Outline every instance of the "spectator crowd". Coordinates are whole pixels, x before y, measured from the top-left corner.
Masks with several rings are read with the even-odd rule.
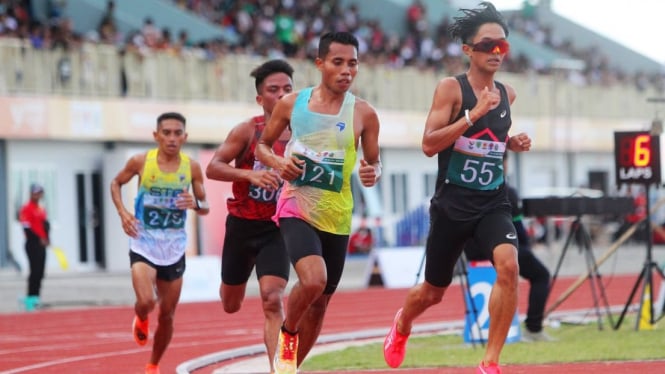
[[[194,54],[206,59],[215,59],[228,54],[260,55],[269,58],[314,59],[320,34],[325,31],[349,31],[354,33],[361,43],[359,53],[364,65],[382,65],[397,69],[408,66],[455,74],[465,71],[466,65],[460,45],[449,38],[448,29],[451,15],[442,15],[440,23],[432,25],[428,20],[427,9],[421,0],[412,0],[406,11],[404,32],[398,33],[399,28],[386,30],[377,18],[363,18],[354,3],[344,7],[336,0],[170,0],[185,11],[191,12],[224,29],[236,41],[232,42],[221,38],[210,40],[196,41],[190,40],[187,29],[158,28],[154,19],[146,17],[141,28],[122,35],[116,24],[114,0],[109,0],[96,29],[77,34],[71,19],[66,16],[67,0],[39,0],[47,2],[47,19],[41,19],[33,13],[32,0],[0,0],[0,36],[27,39],[37,49],[78,49],[85,41],[116,45],[121,52],[137,53],[142,56],[153,53],[168,53],[173,55]],[[522,10],[507,13],[510,28],[537,43],[576,59],[584,60],[585,68],[580,72],[570,72],[569,78],[580,85],[609,85],[619,83],[633,83],[638,90],[645,90],[652,85],[660,92],[665,91],[662,72],[628,74],[610,66],[607,57],[595,48],[580,50],[574,48],[571,40],[559,40],[554,37],[550,27],[539,22],[534,6],[528,1],[524,1]],[[538,61],[533,61],[523,54],[513,53],[504,61],[504,71],[516,73],[550,74],[548,67]]]

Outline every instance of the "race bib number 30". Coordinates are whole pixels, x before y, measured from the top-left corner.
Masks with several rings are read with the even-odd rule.
[[[267,189],[251,184],[250,183],[248,196],[252,199],[262,203],[275,203],[279,195],[281,188],[281,184],[279,189],[275,190]]]
[[[248,196],[252,199],[259,202],[264,203],[276,203],[278,197],[282,186],[281,182],[278,190],[266,189],[262,187],[256,185],[250,184]],[[259,160],[255,160],[253,166],[254,171],[268,170],[270,169],[259,161]]]
[[[343,184],[343,174],[344,158],[321,157],[317,161],[300,154],[292,154],[297,158],[306,162],[302,166],[303,172],[299,177],[291,181],[291,185],[299,186],[306,185],[334,192],[340,192]]]

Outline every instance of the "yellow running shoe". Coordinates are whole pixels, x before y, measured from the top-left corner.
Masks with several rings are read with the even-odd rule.
[[[287,332],[282,328],[279,335],[277,350],[273,361],[274,371],[275,374],[297,374],[297,361],[298,339],[298,334],[291,334]]]

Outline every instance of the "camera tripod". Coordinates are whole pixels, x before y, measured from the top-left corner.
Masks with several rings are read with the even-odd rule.
[[[584,253],[585,261],[587,267],[589,284],[591,288],[591,292],[598,324],[598,329],[602,331],[603,327],[601,308],[600,302],[603,302],[610,324],[613,325],[612,317],[608,300],[605,291],[600,272],[591,247],[591,238],[581,219],[581,215],[577,215],[575,219],[571,224],[568,236],[560,256],[550,284],[550,289],[552,289],[557,278],[565,256],[573,240],[577,242],[580,253]]]
[[[647,256],[643,267],[631,291],[630,295],[618,320],[614,327],[615,331],[619,329],[639,287],[643,281],[642,296],[640,303],[635,329],[638,330],[641,316],[645,307],[645,300],[644,296],[646,291],[650,300],[648,313],[649,317],[649,324],[652,325],[657,321],[654,316],[653,295],[653,276],[654,270],[665,281],[665,275],[653,259],[652,256],[652,243],[653,239],[652,235],[650,199],[649,192],[649,186],[646,186],[646,217],[642,223],[646,225],[646,230]],[[665,314],[665,310],[663,310],[658,320],[662,318]]]

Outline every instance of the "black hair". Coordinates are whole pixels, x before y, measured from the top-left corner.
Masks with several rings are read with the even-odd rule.
[[[157,119],[157,127],[158,129],[161,124],[161,122],[165,120],[172,119],[177,120],[183,123],[183,126],[186,126],[186,121],[185,117],[181,114],[177,112],[168,112],[161,114]]]
[[[348,32],[328,32],[321,36],[319,43],[318,50],[318,58],[324,59],[329,52],[331,44],[335,42],[345,45],[350,45],[354,46],[357,52],[359,47],[359,43],[356,37],[352,33]]]
[[[253,70],[250,74],[251,77],[255,78],[255,86],[257,93],[260,93],[260,87],[263,83],[266,78],[271,75],[275,73],[283,73],[287,75],[292,79],[294,70],[292,66],[288,62],[278,59],[270,60],[264,63]]]
[[[493,4],[489,2],[482,2],[478,5],[484,8],[470,9],[458,9],[465,15],[457,17],[454,17],[454,23],[450,26],[449,30],[452,38],[459,39],[462,43],[467,44],[471,43],[473,36],[475,36],[481,26],[487,23],[497,23],[502,27],[507,38],[509,32],[507,24],[501,13],[497,11]]]

